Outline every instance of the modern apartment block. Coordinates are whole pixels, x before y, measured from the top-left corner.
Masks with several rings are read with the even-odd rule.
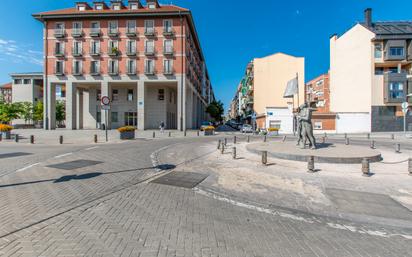
[[[316,108],[316,110],[313,114],[313,127],[315,131],[330,132],[335,132],[336,128],[336,114],[330,111],[330,88],[329,73],[326,73],[306,83],[305,93],[305,98],[306,102],[310,103],[312,107]]]
[[[407,101],[412,102],[408,96],[412,91],[412,21],[378,22],[372,21],[372,9],[366,9],[364,22],[355,25],[341,36],[333,35],[330,40],[330,98],[331,104],[329,109],[337,114],[336,127],[338,133],[382,131],[398,131],[403,130],[403,114],[400,103]],[[412,131],[412,117],[407,114],[407,128]]]
[[[191,12],[187,9],[171,5],[160,5],[157,0],[147,0],[145,5],[138,0],[129,0],[127,4],[120,0],[112,0],[109,4],[103,1],[95,1],[92,5],[86,2],[77,2],[74,8],[46,12],[34,14],[35,18],[44,24],[45,71],[45,98],[46,116],[45,129],[55,129],[55,86],[64,84],[66,96],[66,129],[90,129],[99,128],[106,123],[110,129],[126,125],[136,126],[140,130],[158,128],[161,122],[166,123],[166,128],[183,130],[199,127],[202,121],[208,119],[205,111],[208,104],[215,98]],[[107,122],[100,101],[102,95],[112,99]]]
[[[43,101],[43,72],[31,72],[29,73],[16,73],[10,74],[12,81],[12,103],[21,102],[28,102],[34,105],[39,101]]]
[[[4,101],[6,103],[11,103],[12,101],[12,84],[11,82],[9,83],[5,83],[7,84],[0,85],[0,101]]]
[[[277,53],[263,58],[256,58],[247,66],[244,78],[242,80],[233,101],[238,101],[238,110],[237,115],[243,121],[249,123],[256,117],[256,126],[261,129],[274,128],[279,128],[281,133],[293,133],[293,108],[303,103],[305,94],[305,88],[304,57],[296,57],[282,53]],[[296,95],[294,99],[290,98],[284,98],[284,93],[288,82],[298,76],[299,96]]]

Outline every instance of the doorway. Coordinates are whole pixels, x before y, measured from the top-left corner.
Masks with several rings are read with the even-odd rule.
[[[137,127],[137,112],[125,112],[124,115],[124,122],[125,126],[132,126]]]

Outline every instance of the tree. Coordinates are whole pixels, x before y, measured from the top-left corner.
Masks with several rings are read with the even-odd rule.
[[[10,103],[0,102],[0,123],[4,123],[9,124],[12,120],[20,118],[20,116],[22,112],[21,105],[17,103]]]
[[[39,101],[33,108],[33,121],[37,123],[38,122],[43,121],[44,110],[44,106],[42,101]]]
[[[56,120],[60,126],[65,119],[65,114],[66,116],[65,109],[65,102],[63,101],[57,101],[56,104]]]
[[[20,107],[21,112],[20,114],[20,118],[24,119],[26,124],[29,122],[30,123],[33,119],[33,104],[29,102],[20,102],[22,103],[18,103]]]
[[[206,110],[207,114],[208,112],[212,118],[216,121],[222,121],[223,119],[224,110],[223,103],[220,101],[214,101],[210,103]]]

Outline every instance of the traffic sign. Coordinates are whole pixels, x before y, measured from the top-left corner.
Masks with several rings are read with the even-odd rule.
[[[407,102],[403,102],[401,106],[402,106],[402,109],[407,109],[409,107],[409,103]]]
[[[104,110],[110,110],[110,105],[101,105],[101,109]]]
[[[407,108],[403,108],[402,110],[404,115],[406,115],[409,109]]]
[[[107,96],[103,96],[101,99],[101,104],[105,106],[109,105],[110,103],[111,102],[109,97]]]

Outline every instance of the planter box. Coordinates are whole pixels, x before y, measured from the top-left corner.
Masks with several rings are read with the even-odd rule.
[[[11,132],[9,131],[7,132],[0,132],[2,136],[3,139],[11,139]]]
[[[268,132],[268,136],[278,136],[279,135],[279,131],[270,131],[272,132]]]
[[[214,130],[205,130],[204,133],[205,136],[210,136],[214,135]]]
[[[131,140],[135,139],[135,131],[129,131],[125,132],[121,132],[120,135],[120,139],[123,140]]]

